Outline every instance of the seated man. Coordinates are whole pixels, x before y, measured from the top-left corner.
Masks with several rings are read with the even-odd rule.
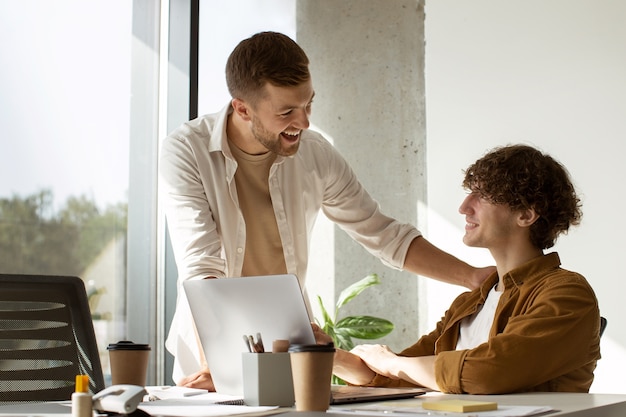
[[[418,385],[448,393],[493,394],[532,391],[588,392],[600,354],[599,343],[600,316],[596,297],[588,282],[580,274],[560,268],[560,259],[556,252],[544,254],[543,250],[553,246],[558,235],[579,223],[582,214],[580,201],[564,167],[552,158],[529,146],[515,145],[495,149],[477,161],[466,170],[463,186],[470,191],[458,210],[466,217],[464,241],[467,246],[488,248],[496,262],[497,271],[478,289],[459,295],[434,330],[397,355],[383,345],[364,345],[355,347],[351,352],[337,350],[333,372],[350,384],[376,386]],[[331,339],[316,326],[316,337],[321,344]]]

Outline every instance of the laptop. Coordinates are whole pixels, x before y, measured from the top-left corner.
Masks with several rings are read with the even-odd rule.
[[[306,306],[297,277],[291,274],[265,276],[184,281],[183,285],[197,329],[198,334],[217,392],[228,395],[243,397],[242,352],[249,351],[242,336],[261,334],[266,350],[270,352],[273,340],[286,339],[292,344],[314,344],[315,340]],[[425,393],[426,389],[414,388],[390,388],[339,386],[333,386],[330,404],[339,404],[400,398],[410,398]]]
[[[209,368],[217,391],[222,394],[243,396],[242,353],[248,351],[242,336],[261,334],[266,351],[271,351],[272,340],[289,340],[291,344],[315,344],[315,339],[299,283],[294,274],[268,276],[196,280],[186,281],[183,284]]]
[[[363,402],[384,401],[388,400],[413,398],[424,394],[430,390],[425,388],[411,387],[400,387],[396,388],[376,387],[348,386],[346,385],[333,385],[331,388],[331,395],[330,404],[335,405],[359,403]]]

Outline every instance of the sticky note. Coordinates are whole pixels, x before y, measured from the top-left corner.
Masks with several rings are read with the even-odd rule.
[[[464,400],[440,400],[442,401],[422,402],[422,408],[429,410],[441,411],[462,412],[489,411],[497,409],[497,403],[495,402],[476,401]]]

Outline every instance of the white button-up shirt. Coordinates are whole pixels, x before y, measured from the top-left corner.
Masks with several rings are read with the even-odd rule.
[[[185,280],[210,277],[241,277],[246,236],[245,222],[240,210],[234,177],[237,164],[231,153],[226,135],[227,118],[232,109],[229,104],[219,113],[200,117],[184,124],[169,135],[162,143],[159,171],[160,191],[178,270],[178,293],[176,310],[166,345],[168,349],[175,357],[174,380],[200,370],[199,354],[191,316],[182,285]],[[307,130],[302,132],[299,149],[295,155],[287,157],[278,156],[269,172],[269,189],[283,248],[287,272],[297,276],[303,289],[305,284],[311,233],[319,210],[384,263],[396,269],[402,268],[409,245],[420,233],[414,226],[401,223],[381,213],[377,202],[366,192],[345,160],[326,139],[316,132]]]

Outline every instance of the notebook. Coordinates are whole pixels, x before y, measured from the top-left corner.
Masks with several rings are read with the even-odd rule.
[[[198,333],[217,392],[223,394],[243,397],[242,353],[248,351],[242,336],[261,334],[266,351],[271,351],[272,340],[287,339],[292,344],[314,344],[315,340],[300,286],[296,276],[292,274],[265,276],[184,281],[183,285],[196,325]],[[425,393],[425,389],[413,388],[380,388],[341,386],[333,386],[330,403],[337,404],[400,398],[409,398]]]

